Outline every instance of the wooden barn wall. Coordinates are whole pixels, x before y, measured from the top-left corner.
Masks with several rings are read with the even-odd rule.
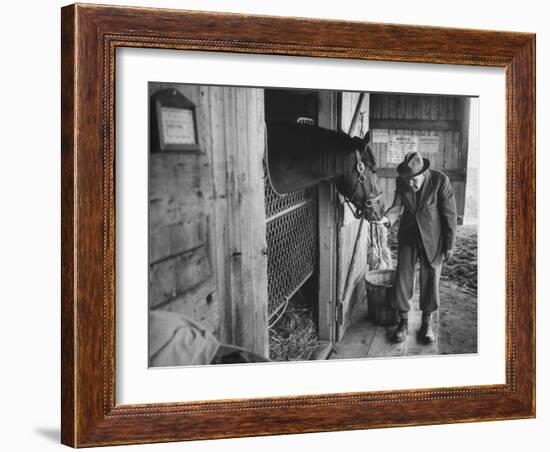
[[[450,96],[436,96],[381,94],[371,94],[369,122],[372,130],[386,131],[390,134],[425,136],[437,136],[439,140],[439,148],[437,152],[429,153],[422,155],[430,160],[432,167],[443,171],[450,177],[456,198],[459,223],[464,216],[468,139],[469,109],[469,99]],[[387,161],[388,143],[375,143],[371,146],[377,158],[386,205],[390,206],[393,200],[397,163],[391,163]]]
[[[343,203],[343,198],[340,197],[338,219],[339,217],[338,242],[338,301],[341,305],[341,309],[337,336],[337,340],[341,340],[349,324],[350,315],[355,305],[365,297],[364,275],[367,270],[367,253],[369,237],[368,230],[368,225],[364,225],[360,239],[356,260],[350,279],[350,286],[344,295],[344,287],[360,222],[355,218],[347,205]],[[369,95],[365,94],[361,107],[359,118],[353,130],[349,130],[359,97],[359,93],[343,92],[341,100],[341,129],[352,136],[363,136],[369,129]]]
[[[210,87],[187,85],[156,84],[154,89],[175,88],[196,105],[198,135],[201,153],[168,152],[150,153],[149,204],[149,305],[151,309],[162,309],[182,313],[201,323],[213,332],[221,341],[235,344],[265,355],[268,349],[267,332],[267,269],[264,209],[262,159],[264,144],[264,119],[263,90],[257,89]]]

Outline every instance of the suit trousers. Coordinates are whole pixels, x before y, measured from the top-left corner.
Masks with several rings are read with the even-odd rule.
[[[420,260],[420,308],[425,314],[430,313],[438,309],[440,303],[439,290],[439,282],[442,268],[442,264],[433,266],[429,261],[423,248],[419,243],[399,245],[395,284],[395,296],[393,300],[393,307],[402,312],[408,312],[411,307],[411,302],[414,294],[415,280],[415,272],[416,262]]]

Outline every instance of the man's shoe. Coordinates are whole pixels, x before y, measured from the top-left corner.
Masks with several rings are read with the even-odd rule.
[[[394,331],[392,335],[392,340],[397,343],[402,342],[404,341],[407,335],[408,331],[408,319],[402,317],[397,327]]]
[[[418,335],[419,340],[424,343],[427,344],[434,342],[435,338],[435,336],[432,328],[429,322],[422,322]]]

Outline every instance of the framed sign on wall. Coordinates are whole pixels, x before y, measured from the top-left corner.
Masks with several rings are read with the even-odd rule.
[[[173,89],[166,89],[152,95],[152,101],[154,105],[151,117],[151,152],[170,151],[182,151],[186,152],[199,151],[198,139],[195,109],[195,105],[178,91]]]

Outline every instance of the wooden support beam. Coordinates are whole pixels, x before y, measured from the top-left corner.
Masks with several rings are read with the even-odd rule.
[[[318,278],[318,298],[317,321],[319,339],[333,343],[335,332],[335,308],[337,293],[337,275],[336,271],[337,263],[337,239],[336,218],[337,194],[333,183],[326,182],[319,184],[318,199],[319,245]],[[339,96],[337,92],[321,91],[319,95],[319,126],[336,130],[339,126],[338,122]]]
[[[336,299],[336,256],[337,252],[335,212],[335,200],[336,196],[334,184],[326,182],[319,185],[319,205],[318,209],[319,221],[319,239],[318,286],[318,297],[317,322],[319,339],[331,342],[334,340],[334,319]]]
[[[409,119],[378,119],[372,118],[370,121],[370,129],[414,130],[431,131],[452,132],[460,130],[462,121],[454,120],[443,120]]]

